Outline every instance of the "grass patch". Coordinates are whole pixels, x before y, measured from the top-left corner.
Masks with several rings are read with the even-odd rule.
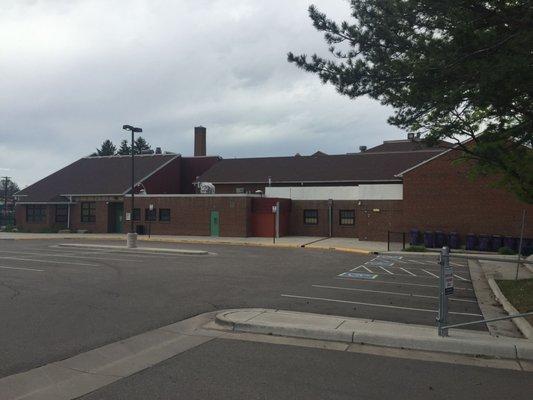
[[[411,252],[424,252],[426,251],[426,247],[422,245],[413,245],[404,249],[404,251]]]
[[[533,279],[524,279],[520,280],[496,280],[502,292],[511,304],[521,313],[529,312],[533,311]],[[530,323],[533,323],[533,315],[528,317],[526,317]]]
[[[504,246],[505,247],[501,247],[498,249],[498,253],[502,255],[513,255],[517,253],[512,249]]]

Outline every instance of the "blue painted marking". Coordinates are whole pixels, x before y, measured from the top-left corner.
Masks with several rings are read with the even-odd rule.
[[[379,275],[373,274],[360,273],[352,272],[345,272],[337,276],[342,277],[356,279],[363,279],[370,280],[374,279]]]

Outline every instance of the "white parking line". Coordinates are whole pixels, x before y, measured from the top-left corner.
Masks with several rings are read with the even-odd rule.
[[[467,279],[456,274],[452,274],[455,276],[453,277],[456,277],[463,281],[470,282],[471,282],[471,281]]]
[[[372,271],[368,268],[366,266],[362,266],[364,269],[370,273],[373,273],[373,271]]]
[[[355,288],[338,287],[334,286],[320,285],[312,285],[313,287],[322,288],[341,290],[352,291],[357,291],[382,294],[402,296],[411,297],[416,297],[432,299],[438,299],[438,296],[433,296],[416,294],[396,292],[383,291],[367,289]],[[473,303],[477,303],[477,301],[473,300],[464,299],[460,299],[449,297],[449,300],[456,301]]]
[[[415,276],[417,275],[413,273],[408,270],[407,270],[404,268],[400,267],[400,269],[409,274],[413,276]]]
[[[350,278],[340,277],[335,277],[335,279],[341,279],[343,280],[352,282],[357,281],[357,283],[372,283],[389,284],[398,285],[415,286],[422,287],[436,288],[440,287],[437,285],[433,285],[413,283],[403,282],[390,281],[370,280],[362,280]],[[472,291],[474,290],[470,288],[466,288],[454,287],[454,290],[459,290]]]
[[[383,267],[378,267],[380,268],[386,272],[391,275],[394,275],[394,273],[390,272],[390,271]]]
[[[427,264],[426,262],[422,262],[414,260],[409,259],[408,261],[407,259],[407,261],[418,264],[422,265],[426,265]]]
[[[44,272],[44,270],[29,268],[18,267],[0,266],[0,269],[20,270],[36,272]]]
[[[38,262],[42,263],[63,264],[73,265],[86,266],[90,266],[97,267],[101,265],[95,264],[84,263],[72,262],[66,262],[58,261],[44,260],[32,259],[24,258],[12,257],[0,256],[0,259],[13,260],[19,261]]]
[[[432,273],[424,269],[420,269],[423,271],[432,276],[436,278],[439,278],[438,275]]]
[[[402,310],[423,312],[427,312],[435,314],[437,313],[437,310],[426,309],[406,307],[370,303],[349,301],[325,298],[304,296],[293,295],[281,294],[282,297],[295,298],[301,299],[312,300],[324,301],[341,303],[361,305],[365,306],[382,308],[386,308]],[[468,313],[454,312],[448,311],[448,314],[461,315],[466,316],[481,317],[481,314]]]

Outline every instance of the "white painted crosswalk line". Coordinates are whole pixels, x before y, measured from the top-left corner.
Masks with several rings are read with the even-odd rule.
[[[432,276],[436,278],[438,278],[438,277],[437,275],[430,272],[424,269],[420,269],[423,271]]]
[[[404,268],[400,267],[399,269],[400,269],[409,274],[412,276],[416,276],[417,275]]]
[[[454,278],[455,277],[463,281],[469,282],[471,281],[467,279],[456,274],[454,274]]]
[[[394,273],[390,271],[383,267],[378,267],[380,268],[386,272],[391,275],[394,275]]]

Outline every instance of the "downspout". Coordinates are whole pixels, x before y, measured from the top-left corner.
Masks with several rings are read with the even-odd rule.
[[[69,196],[69,200],[67,216],[67,229],[70,229],[70,216],[71,210],[72,196]]]

